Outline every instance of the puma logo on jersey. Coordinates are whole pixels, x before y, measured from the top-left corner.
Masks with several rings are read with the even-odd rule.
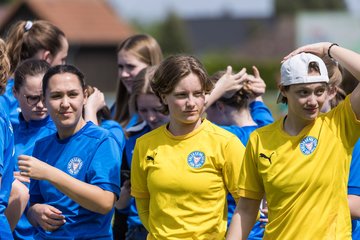
[[[270,164],[272,163],[271,158],[274,153],[274,152],[269,156],[264,155],[266,154],[260,153],[259,157],[264,158],[268,160]]]
[[[150,156],[147,156],[146,160],[153,161],[154,161],[154,158]]]

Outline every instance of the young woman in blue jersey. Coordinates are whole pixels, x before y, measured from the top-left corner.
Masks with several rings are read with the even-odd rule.
[[[126,133],[128,137],[125,147],[125,155],[128,166],[131,166],[131,161],[136,139],[145,134],[168,122],[169,119],[167,115],[161,113],[161,102],[151,89],[150,83],[157,66],[151,66],[153,67],[148,67],[140,71],[138,75],[134,79],[132,85],[132,93],[129,101],[130,113],[138,114],[143,121],[127,129]],[[138,215],[135,203],[135,199],[130,197],[130,179],[125,181],[120,193],[120,197],[115,206],[120,210],[129,207],[128,212],[128,221],[127,219],[128,229],[126,235],[126,240],[145,240],[148,232],[142,224]]]
[[[114,105],[112,107],[112,111],[114,114],[114,119],[120,123],[125,128],[128,126],[132,126],[138,122],[137,118],[132,116],[129,111],[129,105],[128,105],[132,89],[132,83],[135,77],[140,71],[146,67],[159,64],[163,57],[161,49],[159,45],[155,39],[149,35],[143,34],[136,34],[124,40],[120,45],[117,52],[118,72],[118,81],[116,97]]]
[[[45,105],[57,129],[56,133],[37,141],[33,151],[33,156],[23,155],[18,156],[18,164],[22,176],[31,177],[30,188],[30,207],[27,215],[31,224],[37,228],[37,232],[34,237],[35,239],[78,238],[88,239],[93,238],[112,239],[111,224],[113,206],[120,190],[120,170],[121,154],[118,143],[110,132],[97,126],[91,122],[86,122],[83,117],[83,111],[87,98],[87,94],[85,89],[84,76],[78,69],[70,65],[59,65],[49,69],[43,78],[42,87]]]
[[[263,80],[260,76],[258,69],[254,66],[253,69],[254,75],[248,74],[248,77],[244,81],[243,88],[238,91],[231,96],[223,96],[217,100],[210,106],[206,110],[208,120],[231,132],[236,135],[245,146],[246,146],[251,132],[260,127],[264,126],[273,122],[273,118],[271,113],[267,106],[263,103],[262,96],[265,92],[266,86]],[[253,240],[262,239],[264,228],[264,222],[258,221],[252,230],[248,238]],[[231,219],[236,207],[236,203],[231,194],[227,194],[228,206],[228,226],[230,224]],[[225,73],[221,70],[210,77],[213,82],[217,82]],[[265,218],[265,214],[261,212],[261,216]]]
[[[64,64],[67,56],[69,46],[64,33],[57,27],[51,23],[43,20],[31,21],[22,21],[22,20],[15,23],[10,29],[6,37],[6,41],[11,67],[10,75],[12,75],[19,64],[24,60],[31,58],[33,58],[47,61],[50,65],[55,66],[55,65]],[[19,113],[18,108],[18,102],[13,95],[13,89],[14,81],[12,77],[8,82],[5,94],[0,97],[0,105],[5,106],[5,110],[8,114],[14,127],[19,123],[18,116]]]
[[[346,99],[331,111],[324,114],[319,113],[329,93],[329,79],[326,67],[320,57],[327,55],[337,61],[360,80],[360,55],[352,51],[330,43],[324,42],[305,46],[296,50],[286,57],[282,63],[279,102],[288,103],[288,113],[285,117],[274,123],[254,131],[250,136],[239,178],[239,191],[241,196],[232,219],[227,239],[243,239],[247,237],[256,218],[260,202],[265,193],[268,205],[269,221],[265,230],[264,239],[351,239],[351,231],[350,214],[346,192],[346,186],[349,170],[352,150],[360,135],[360,85],[356,88]]]
[[[4,110],[2,105],[0,105],[0,140],[1,138],[0,147],[0,239],[13,239],[9,223],[5,214],[5,210],[7,207],[13,181],[13,171],[15,163],[15,159],[13,157],[14,148],[13,135],[13,131],[12,126],[8,117]],[[0,39],[0,91],[1,95],[5,90],[8,76],[10,69],[9,59],[8,59],[5,45],[4,41]]]
[[[142,121],[136,113],[133,117],[129,110],[129,100],[131,95],[132,81],[139,72],[146,67],[159,64],[163,57],[161,49],[157,41],[149,35],[143,34],[136,34],[129,37],[120,43],[117,52],[118,76],[115,101],[111,108],[111,112],[114,120],[121,124],[124,129],[132,126]],[[115,211],[113,233],[114,231],[114,238],[124,238],[127,230],[126,224],[128,211]],[[124,161],[121,168],[128,171],[129,167],[125,165],[126,161]]]
[[[43,102],[42,85],[42,78],[50,66],[45,60],[28,59],[22,62],[16,69],[14,75],[14,86],[13,93],[19,104],[21,111],[19,115],[19,124],[14,129],[15,157],[22,154],[31,155],[36,141],[42,138],[50,135],[56,133],[56,127],[48,114]],[[26,215],[27,210],[25,210],[13,233],[15,239],[33,239],[34,229],[28,221]],[[27,185],[27,187],[31,180],[20,175],[18,168],[16,163],[16,168],[14,174],[16,178]],[[11,211],[15,211],[16,206],[13,206]],[[12,189],[16,189],[15,185]]]
[[[137,139],[131,166],[131,193],[135,198],[139,216],[142,223],[149,233],[147,239],[221,239],[225,235],[227,219],[226,196],[227,191],[231,192],[237,200],[237,195],[235,186],[238,178],[241,159],[245,149],[237,137],[202,118],[206,102],[205,95],[210,92],[213,86],[200,62],[195,57],[180,55],[169,57],[163,61],[155,72],[151,87],[162,103],[162,112],[169,115],[169,123],[161,126]]]

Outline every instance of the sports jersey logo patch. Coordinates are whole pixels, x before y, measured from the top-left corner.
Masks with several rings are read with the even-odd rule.
[[[301,140],[300,144],[300,148],[301,152],[305,155],[308,155],[312,153],[316,149],[318,141],[317,139],[311,136],[308,136]]]
[[[190,153],[187,159],[188,165],[193,168],[200,168],[204,165],[205,161],[205,154],[202,152],[198,151],[194,151]]]
[[[78,157],[75,157],[71,159],[68,163],[67,167],[67,171],[72,175],[77,175],[81,169],[83,165],[83,161]]]

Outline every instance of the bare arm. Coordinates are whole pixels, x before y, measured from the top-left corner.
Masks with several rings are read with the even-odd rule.
[[[130,192],[131,189],[130,184],[130,180],[126,180],[121,188],[120,192],[119,199],[116,201],[115,206],[117,209],[123,209],[129,206],[131,197]]]
[[[150,232],[149,227],[149,199],[147,198],[135,198],[137,210],[138,210],[138,214],[141,221],[144,226],[148,232]]]
[[[102,214],[106,214],[113,208],[116,198],[115,194],[109,191],[104,190],[97,186],[89,184],[72,177],[64,172],[41,161],[33,157],[25,155],[20,155],[18,158],[19,169],[24,176],[39,180],[47,180],[59,190],[83,207],[94,212]]]
[[[239,200],[233,216],[231,222],[226,239],[229,240],[236,240],[247,239],[248,236],[256,221],[256,218],[258,214],[260,204],[260,200],[257,200],[246,198],[241,197]]]
[[[5,211],[5,214],[7,218],[11,228],[11,230],[14,230],[19,220],[25,209],[29,199],[29,191],[27,187],[22,183],[19,180],[15,179],[12,184],[12,187],[9,200],[8,205]]]
[[[356,195],[348,195],[348,200],[351,216],[352,219],[359,219],[360,217],[360,196]]]

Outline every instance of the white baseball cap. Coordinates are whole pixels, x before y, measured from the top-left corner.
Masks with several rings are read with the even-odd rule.
[[[313,54],[309,53],[301,53],[296,55],[295,55],[288,59],[282,64],[281,69],[281,77],[280,86],[287,86],[296,84],[311,83],[324,82],[328,83],[329,81],[328,72],[325,64],[323,60],[317,56]],[[314,61],[318,66],[320,71],[320,75],[309,75],[309,64]],[[278,103],[282,102],[283,96],[281,92],[278,97],[277,102]]]

